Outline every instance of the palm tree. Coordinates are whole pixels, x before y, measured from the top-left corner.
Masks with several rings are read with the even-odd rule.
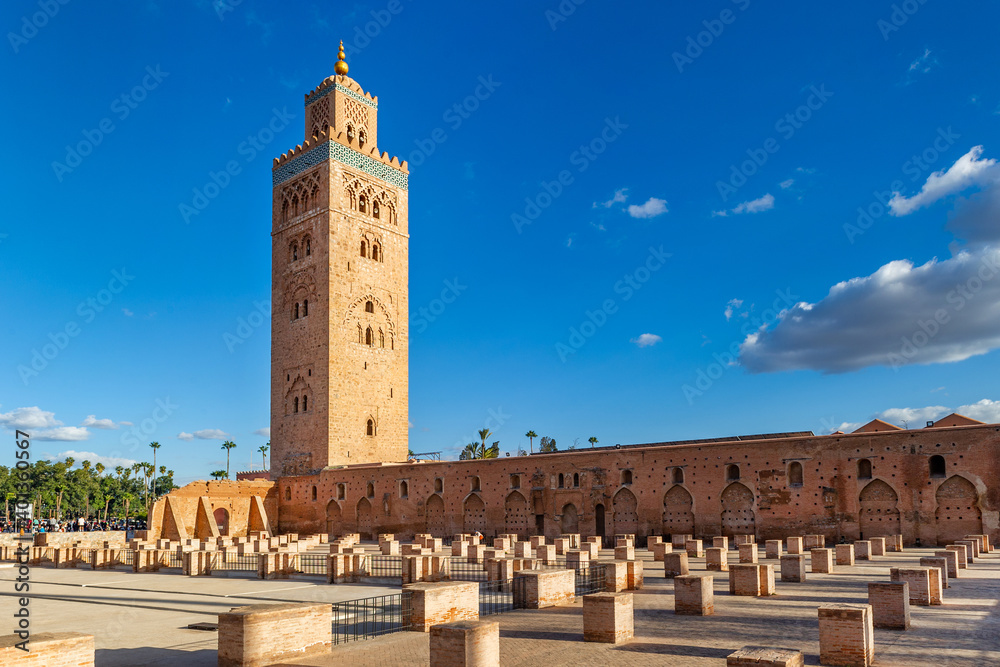
[[[218,470],[210,473],[211,476],[216,479],[223,479],[228,478],[228,472],[224,470]]]
[[[593,448],[595,444],[599,442],[597,438],[593,436],[591,436],[588,440]]]
[[[257,449],[262,453],[262,457],[263,469],[265,470],[267,469],[266,460],[266,455],[270,445],[269,440],[268,443],[264,445],[262,445]]]
[[[115,467],[115,474],[119,476],[119,478],[122,478],[124,469],[123,466],[120,465]]]
[[[227,461],[226,478],[229,479],[230,461],[230,449],[237,447],[236,443],[227,440],[220,446],[227,451]]]
[[[529,445],[531,453],[533,453],[533,438],[538,437],[536,432],[529,430],[524,436],[529,438]]]
[[[95,470],[99,478],[101,476],[106,468],[103,463],[98,462],[94,467]]]
[[[486,448],[486,439],[492,435],[491,430],[485,428],[478,431],[478,435],[480,436],[481,440],[481,444],[482,448],[481,451],[485,454]],[[485,455],[481,458],[486,458]]]
[[[85,471],[89,472],[89,471],[91,467],[91,462],[88,460],[84,460],[81,464],[82,469]]]
[[[155,498],[155,480],[156,460],[156,456],[157,450],[162,446],[157,442],[155,441],[150,443],[150,447],[153,451],[153,468],[154,472],[152,493]]]

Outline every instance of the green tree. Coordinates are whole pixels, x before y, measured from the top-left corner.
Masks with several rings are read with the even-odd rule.
[[[227,453],[227,461],[226,478],[229,479],[230,463],[230,451],[237,446],[234,442],[227,440],[221,446],[221,448],[225,449]]]
[[[153,469],[155,474],[156,466],[156,458],[157,450],[162,446],[156,441],[150,443],[150,447],[153,451]],[[155,477],[154,475],[152,493],[153,497],[157,496],[156,495],[156,484]]]
[[[591,444],[592,448],[596,445],[595,444],[599,442],[597,438],[593,436],[591,436],[587,441]]]
[[[222,470],[217,470],[210,473],[210,474],[215,480],[222,479],[227,479],[229,475],[228,471]]]
[[[529,438],[529,445],[531,453],[533,453],[533,438],[538,437],[537,433],[530,429],[524,436]]]
[[[555,439],[551,438],[547,436],[543,436],[540,440],[540,452],[545,453],[549,453],[553,452],[558,451]]]
[[[269,441],[265,445],[261,445],[257,450],[262,453],[262,461],[263,469],[267,471],[266,456],[267,452],[269,451],[270,445]]]

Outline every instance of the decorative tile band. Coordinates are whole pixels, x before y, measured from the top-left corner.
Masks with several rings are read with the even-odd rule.
[[[328,141],[288,161],[273,170],[272,175],[273,187],[283,183],[311,168],[327,160],[335,160],[352,167],[404,190],[408,190],[408,174],[371,157],[357,152],[335,141]]]
[[[334,86],[330,86],[309,96],[305,102],[305,107],[327,95],[334,90],[336,90],[361,103],[366,105],[373,109],[377,109],[377,103],[373,100],[359,94],[355,91],[337,82]]]

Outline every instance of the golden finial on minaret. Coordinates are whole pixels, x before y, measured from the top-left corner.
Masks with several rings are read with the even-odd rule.
[[[340,43],[338,56],[338,60],[335,65],[335,73],[338,75],[346,75],[349,69],[345,59],[344,49],[342,39]]]

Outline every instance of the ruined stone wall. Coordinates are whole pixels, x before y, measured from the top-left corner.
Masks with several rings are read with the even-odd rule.
[[[246,535],[248,530],[264,530],[260,524],[256,525],[260,512],[253,509],[255,503],[260,503],[266,523],[278,516],[278,507],[276,486],[274,482],[260,480],[248,481],[197,481],[175,490],[155,503],[151,512],[147,540],[153,540],[161,538],[175,539]]]
[[[595,450],[478,461],[424,462],[404,465],[376,464],[325,470],[315,475],[282,478],[277,482],[279,527],[282,532],[357,532],[370,536],[386,531],[402,536],[422,532],[443,536],[463,532],[538,534],[657,534],[688,533],[698,536],[754,534],[761,540],[808,533],[849,540],[901,533],[906,543],[940,544],[974,532],[1000,538],[1000,425],[986,425],[766,440]],[[934,456],[943,457],[943,470],[931,467]]]

